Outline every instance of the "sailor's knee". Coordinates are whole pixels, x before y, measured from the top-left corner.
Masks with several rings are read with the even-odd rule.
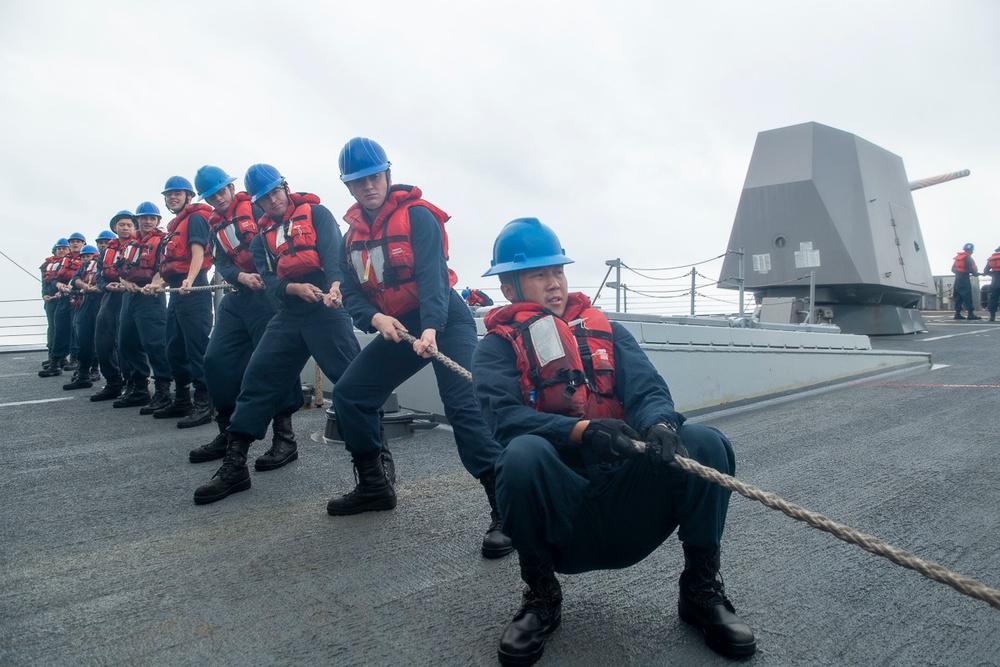
[[[729,475],[735,474],[735,454],[731,443],[720,431],[714,428],[698,424],[684,424],[678,431],[692,459],[702,464]]]

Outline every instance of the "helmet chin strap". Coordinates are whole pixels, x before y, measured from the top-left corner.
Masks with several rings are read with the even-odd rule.
[[[514,279],[512,283],[515,295],[519,303],[525,301],[525,299],[520,287],[520,271],[515,272]]]

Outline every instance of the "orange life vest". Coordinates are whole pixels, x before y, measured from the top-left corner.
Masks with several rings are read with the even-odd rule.
[[[976,273],[977,271],[976,264],[970,257],[970,253],[964,251],[957,254],[954,259],[952,270],[953,273],[960,274],[964,274],[968,272],[966,265],[966,259],[969,258],[969,262],[971,265],[971,272]]]
[[[176,275],[186,276],[190,268],[192,256],[188,242],[188,224],[190,216],[194,214],[201,214],[207,221],[213,213],[213,209],[205,203],[188,204],[168,225],[166,238],[161,245],[163,249],[163,255],[160,266],[160,272],[163,279]],[[202,272],[212,267],[212,257],[206,251],[201,268]]]
[[[40,268],[42,272],[42,281],[47,284],[55,281],[57,271],[61,263],[61,259],[54,256],[46,258]]]
[[[316,246],[316,236],[312,221],[312,206],[320,203],[320,197],[309,193],[288,193],[290,203],[281,222],[274,221],[270,216],[264,215],[258,223],[265,242],[269,264],[279,278],[293,280],[300,278],[312,272],[324,270]]]
[[[214,210],[208,221],[214,238],[213,248],[214,253],[222,252],[243,272],[256,273],[256,268],[249,245],[258,232],[258,226],[253,215],[251,196],[244,192],[237,192],[225,216]]]
[[[105,280],[109,282],[115,282],[119,280],[120,276],[118,270],[117,263],[121,253],[121,243],[120,239],[116,238],[109,241],[108,245],[100,256],[100,271]]]
[[[466,301],[469,306],[476,307],[493,305],[493,300],[487,295],[479,289],[474,289],[469,292],[469,295]]]
[[[624,419],[624,407],[615,393],[615,364],[611,326],[604,314],[592,306],[588,297],[581,293],[570,293],[568,297],[566,310],[562,318],[553,315],[539,304],[522,302],[509,305],[489,312],[484,320],[488,332],[502,336],[511,343],[516,355],[517,367],[521,374],[520,385],[523,402],[538,411],[582,418],[609,418]]]
[[[56,270],[56,281],[68,284],[82,264],[82,260],[78,252],[71,252],[62,258],[59,265]]]
[[[991,274],[1000,274],[1000,252],[995,252],[988,258],[987,263],[988,269]]]
[[[450,217],[445,212],[421,198],[422,192],[417,186],[393,185],[375,220],[370,225],[365,218],[360,204],[356,203],[349,209],[344,218],[350,227],[345,238],[345,245],[348,261],[354,270],[365,296],[384,314],[395,316],[407,313],[420,307],[420,300],[415,277],[415,262],[411,239],[409,208],[416,206],[424,207],[431,213],[441,228],[444,257],[448,259],[448,239],[444,224]],[[449,287],[455,287],[459,278],[449,267]]]
[[[143,237],[134,237],[122,248],[117,266],[120,277],[142,286],[148,284],[159,269],[159,248],[166,235],[161,229],[154,229]]]

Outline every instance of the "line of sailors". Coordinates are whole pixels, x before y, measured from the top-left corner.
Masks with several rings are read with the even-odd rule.
[[[252,164],[243,180],[245,191],[236,191],[235,178],[217,166],[203,165],[192,182],[178,175],[168,179],[162,193],[173,218],[162,230],[159,208],[150,201],[114,214],[98,248],[84,248],[73,234],[66,252],[56,249],[43,265],[47,312],[53,310],[49,356],[40,376],[56,376],[71,367],[70,354],[80,364],[66,390],[93,386],[98,364],[106,386],[89,398],[161,418],[177,418],[180,429],[216,421],[218,436],[188,454],[192,464],[222,459],[222,467],[193,494],[196,505],[215,502],[252,486],[246,459],[252,443],[272,432],[271,447],[253,461],[256,471],[275,470],[299,458],[291,417],[304,403],[299,376],[310,356],[335,385],[333,399],[337,423],[357,471],[358,483],[350,492],[330,498],[327,509],[332,516],[395,508],[395,466],[381,430],[381,407],[398,385],[430,362],[431,347],[469,368],[478,338],[475,323],[463,298],[453,289],[458,277],[447,267],[446,213],[424,199],[416,186],[392,184],[386,152],[374,141],[357,137],[345,145],[340,157],[341,178],[357,201],[344,216],[349,226],[345,240],[335,219],[316,194],[293,192],[275,166]],[[470,384],[437,362],[433,363],[442,400],[464,467],[483,485],[491,517],[481,548],[483,556],[496,559],[512,552],[496,505],[493,466],[502,449],[486,426]],[[213,320],[211,291],[207,274],[214,265],[217,277],[235,289],[222,296]],[[83,297],[74,325],[63,322],[70,306],[57,295],[69,293]],[[353,327],[380,335],[361,351]],[[401,346],[398,331],[412,332],[418,342]],[[67,341],[75,328],[78,350]]]

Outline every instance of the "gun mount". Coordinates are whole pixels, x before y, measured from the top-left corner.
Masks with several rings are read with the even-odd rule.
[[[759,304],[774,298],[809,299],[810,273],[815,270],[815,298],[810,313],[821,307],[844,332],[870,334],[910,333],[925,329],[917,305],[923,295],[934,294],[934,282],[910,191],[968,175],[968,170],[911,182],[907,179],[901,157],[849,133],[812,122],[758,133],[730,237],[729,248],[744,248],[746,259],[745,288],[754,292]],[[738,289],[732,277],[738,275],[738,258],[730,253],[723,262],[719,287]]]

